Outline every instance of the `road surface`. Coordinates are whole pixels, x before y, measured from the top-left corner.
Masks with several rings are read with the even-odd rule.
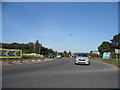
[[[89,65],[75,65],[75,60],[71,59],[55,59],[51,62],[45,62],[37,64],[18,65],[3,67],[3,88],[118,88],[118,69],[115,67],[108,64],[105,64],[101,62],[91,60],[91,64]]]

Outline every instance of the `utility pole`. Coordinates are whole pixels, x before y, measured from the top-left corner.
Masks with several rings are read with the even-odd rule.
[[[36,54],[35,50],[36,48],[36,44],[34,42],[34,51]]]

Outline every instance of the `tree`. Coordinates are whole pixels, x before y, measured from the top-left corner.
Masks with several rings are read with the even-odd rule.
[[[111,52],[111,43],[107,42],[104,41],[98,48],[98,50],[102,55],[103,53],[104,52]]]
[[[14,49],[20,49],[20,44],[15,42],[13,44],[12,42],[12,47],[14,47]],[[8,47],[10,46],[9,44]]]
[[[111,40],[110,39],[111,43],[107,42],[103,42],[98,48],[98,49],[102,55],[104,51],[105,52],[111,52],[112,57],[115,57],[115,49],[120,49],[120,33],[118,34],[112,37],[114,38]]]
[[[67,57],[68,56],[67,51],[64,51],[63,53],[64,57]]]
[[[2,48],[2,43],[0,41],[0,48]]]
[[[68,54],[68,56],[71,56],[71,51],[69,51]]]
[[[29,42],[28,44],[28,48],[29,52],[30,53],[34,52],[34,43],[33,42]]]
[[[120,49],[120,33],[116,35],[115,35],[111,41],[110,39],[111,43],[111,47],[114,49]]]
[[[35,43],[31,42],[30,42],[26,44],[22,43],[21,44],[19,43],[14,42],[16,43],[0,43],[1,48],[8,49],[20,49],[24,52],[22,53],[27,53],[25,54],[30,53],[34,53],[32,52],[43,55],[47,55],[51,54],[56,55],[57,53],[57,51],[53,51],[53,49],[50,49],[49,47],[49,49],[45,47],[42,46],[42,43],[41,45],[37,39]]]

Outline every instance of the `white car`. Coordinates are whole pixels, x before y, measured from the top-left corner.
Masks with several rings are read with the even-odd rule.
[[[76,64],[85,64],[89,65],[90,63],[89,55],[86,53],[79,53],[76,57],[75,65]]]
[[[58,55],[55,57],[60,58],[61,58],[61,55]]]

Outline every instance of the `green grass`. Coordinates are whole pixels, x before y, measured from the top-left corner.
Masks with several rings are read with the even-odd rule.
[[[115,65],[117,66],[120,65],[119,63],[118,65],[118,60],[114,60],[110,61],[106,60],[102,60],[103,62]]]
[[[111,61],[108,59],[104,59],[97,57],[93,58],[90,59],[92,60],[97,60],[101,61],[105,63],[107,63],[120,67],[120,61],[116,60],[117,59],[112,59]]]
[[[104,59],[97,57],[93,57],[95,58],[89,58],[92,60],[102,60]]]

